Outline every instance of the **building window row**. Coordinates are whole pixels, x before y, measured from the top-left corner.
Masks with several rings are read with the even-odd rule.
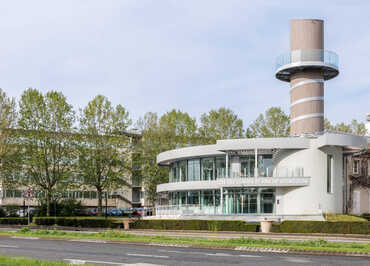
[[[206,180],[215,180],[220,178],[233,177],[254,177],[257,170],[258,176],[265,177],[271,177],[273,173],[272,155],[261,155],[257,156],[257,169],[255,167],[255,155],[237,156],[230,156],[227,168],[226,166],[226,157],[210,157],[198,159],[184,160],[175,162],[170,165],[170,171],[169,182],[180,182]]]
[[[224,188],[221,198],[221,189],[209,190],[178,191],[165,193],[159,193],[158,198],[158,207],[184,209],[189,210],[189,207],[193,211],[212,209],[215,213],[224,214],[267,214],[274,213],[275,207],[275,189],[271,188]]]
[[[96,199],[97,197],[97,192],[95,191],[66,191],[62,192],[57,192],[54,197],[60,198],[64,198],[69,199],[73,198],[74,199]],[[1,195],[0,196],[3,198],[23,198],[25,193],[25,190],[18,190],[14,189],[8,190],[9,189],[2,191]],[[34,191],[33,195],[37,198],[44,198],[44,192],[40,191]]]

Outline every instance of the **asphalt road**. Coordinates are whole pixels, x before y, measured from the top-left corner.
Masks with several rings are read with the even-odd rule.
[[[349,265],[353,266],[360,265],[370,265],[370,259],[358,257],[322,256],[298,255],[274,253],[244,252],[206,249],[180,248],[171,247],[149,246],[133,245],[117,243],[107,243],[103,241],[79,240],[44,240],[36,238],[8,237],[0,237],[0,255],[13,256],[20,256],[36,258],[48,260],[64,260],[73,263],[85,263],[101,265],[145,265],[149,266],[160,265],[207,265],[211,266],[218,265],[311,265]]]

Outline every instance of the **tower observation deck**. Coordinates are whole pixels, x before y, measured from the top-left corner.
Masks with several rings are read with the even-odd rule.
[[[283,81],[290,82],[290,107],[291,125],[290,136],[298,135],[323,131],[324,127],[324,81],[334,78],[339,74],[338,67],[338,56],[333,52],[324,50],[323,21],[314,19],[291,19],[290,36],[290,52],[281,55],[277,58],[276,67],[276,78]]]

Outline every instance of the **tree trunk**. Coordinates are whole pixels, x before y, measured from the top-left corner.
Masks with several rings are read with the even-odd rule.
[[[46,194],[46,216],[49,217],[50,217],[50,211],[51,199],[51,195],[50,191],[47,191]]]
[[[97,189],[98,205],[98,214],[96,215],[101,216],[102,216],[102,194],[103,194],[101,189]]]

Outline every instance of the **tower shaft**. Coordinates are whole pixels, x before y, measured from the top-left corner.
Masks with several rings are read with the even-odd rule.
[[[323,72],[319,69],[307,68],[303,68],[291,75],[290,80],[291,91],[290,92],[290,102],[291,126],[290,135],[296,135],[319,132],[324,130],[324,79]],[[292,61],[300,61],[304,56],[311,61],[318,61],[322,60],[322,52],[324,48],[323,25],[323,20],[301,19],[291,20],[290,44]]]

